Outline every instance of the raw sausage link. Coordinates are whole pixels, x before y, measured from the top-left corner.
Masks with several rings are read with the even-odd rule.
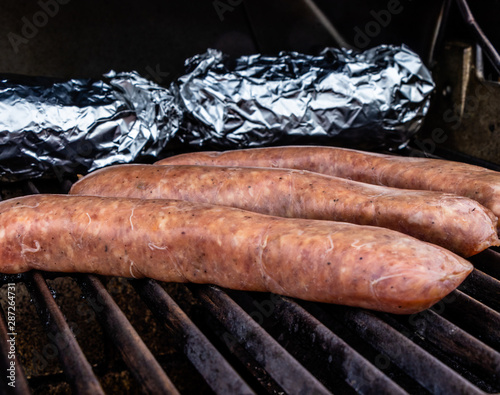
[[[495,171],[463,163],[434,159],[394,156],[332,147],[312,146],[287,146],[283,147],[260,148],[219,152],[201,152],[184,154],[164,159],[156,163],[162,165],[182,164],[187,165],[250,166],[302,169],[367,183],[399,188],[423,190],[431,190],[452,193],[473,199],[490,209],[500,220],[500,173]],[[500,228],[500,222],[496,225]]]
[[[188,166],[120,165],[106,168],[90,174],[73,185],[70,193],[101,196],[164,199],[176,199],[202,203],[219,204],[277,216],[342,221],[366,225],[374,225],[396,230],[449,249],[454,252],[467,257],[477,253],[491,246],[500,244],[495,227],[497,219],[491,212],[475,201],[461,196],[429,191],[404,190],[367,184],[306,171],[262,168],[234,168],[211,166]]]
[[[58,195],[33,195],[0,202],[0,272],[17,273],[33,269],[62,272],[85,272],[128,277],[151,277],[161,281],[210,283],[233,289],[271,292],[314,301],[344,304],[395,313],[415,313],[429,307],[457,287],[473,269],[470,263],[445,249],[387,229],[328,221],[275,217],[222,206],[198,204],[181,201]]]

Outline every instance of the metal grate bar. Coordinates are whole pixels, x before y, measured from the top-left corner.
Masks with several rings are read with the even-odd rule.
[[[402,332],[409,333],[409,337],[418,344],[424,339],[437,347],[439,351],[449,355],[448,357],[473,370],[479,371],[489,380],[493,381],[495,376],[500,379],[500,353],[480,341],[452,323],[431,310],[427,310],[421,313],[413,315],[408,320],[408,317],[400,317],[384,314],[384,320]],[[474,350],[473,354],[470,350]]]
[[[225,356],[231,364],[245,370],[242,374],[248,374],[247,378],[248,382],[254,383],[254,388],[258,387],[261,393],[275,394],[284,394],[283,390],[269,374],[266,370],[261,367],[250,354],[224,327],[207,309],[203,309],[204,323],[207,330],[216,337],[213,341],[221,352],[227,350],[230,354]],[[216,344],[217,340],[222,343]]]
[[[10,354],[15,355],[14,359],[9,358],[10,344],[8,341],[10,337],[8,334],[9,332],[6,322],[4,313],[2,309],[0,309],[0,367],[3,375],[5,375],[9,367],[12,360],[15,362],[15,387],[8,386],[6,380],[2,380],[5,385],[4,391],[9,390],[9,394],[22,395],[31,394],[26,377],[22,368],[17,354]],[[0,387],[0,393],[2,388]]]
[[[82,290],[88,300],[92,301],[91,305],[99,319],[100,324],[118,349],[130,371],[145,392],[155,394],[178,394],[177,390],[166,374],[119,307],[97,277],[93,275],[84,275],[75,278]]]
[[[74,392],[78,394],[104,394],[100,384],[93,372],[91,366],[87,360],[76,340],[61,311],[55,301],[41,273],[37,271],[34,271],[26,277],[29,279],[26,284],[29,290],[42,321],[47,323],[47,327],[48,333],[53,334],[52,338],[59,352],[59,358],[63,366],[64,371]]]
[[[181,336],[184,343],[184,351],[187,357],[204,378],[209,385],[216,393],[223,394],[254,394],[252,390],[243,380],[240,376],[222,356],[219,352],[166,292],[155,280],[131,280],[134,287],[158,319]]]
[[[298,362],[275,340],[260,326],[234,301],[222,290],[213,286],[191,287],[204,305],[245,348],[252,356],[288,394],[301,394],[305,393],[324,394],[330,393],[319,381]]]
[[[499,280],[500,280],[500,253],[495,251],[491,249],[488,249],[477,255],[470,257],[469,260],[474,264],[475,268]]]
[[[399,332],[370,312],[358,309],[335,308],[329,310],[369,344],[380,352],[388,356],[394,363],[428,390],[434,393],[467,394],[483,394],[485,393],[434,357],[425,351]]]
[[[275,302],[274,316],[296,336],[301,335],[306,338],[311,355],[317,357],[318,353],[326,353],[331,359],[324,360],[324,365],[332,365],[333,370],[340,371],[345,381],[359,393],[388,394],[407,394],[404,390],[363,357],[306,310],[291,299],[283,297],[276,297]]]
[[[497,311],[500,311],[500,281],[484,273],[477,269],[474,270],[460,286],[459,290],[463,291],[478,300],[486,304],[490,307]]]
[[[442,301],[446,304],[446,308],[442,313],[443,316],[450,320],[458,323],[468,331],[480,338],[484,342],[500,352],[500,313],[499,313],[458,290],[456,290]]]

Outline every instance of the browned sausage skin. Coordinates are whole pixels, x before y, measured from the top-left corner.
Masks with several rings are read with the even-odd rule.
[[[230,288],[253,291],[267,291],[314,301],[345,304],[395,313],[414,313],[429,307],[457,287],[472,270],[472,264],[442,248],[387,229],[326,221],[274,217],[227,207],[189,203],[183,201],[56,195],[34,195],[0,202],[0,272],[17,273],[33,269],[63,272],[82,272],[131,277],[151,277],[162,281],[211,283]]]
[[[118,165],[99,170],[85,177],[73,185],[70,193],[101,196],[164,199],[176,199],[202,203],[219,204],[277,216],[341,221],[365,225],[379,226],[399,231],[446,248],[465,257],[475,254],[491,246],[500,244],[495,228],[497,218],[488,210],[475,201],[461,196],[429,191],[405,190],[372,185],[306,171],[283,169],[176,165],[168,166],[140,165]]]
[[[282,147],[259,148],[220,152],[204,152],[184,154],[164,159],[156,163],[162,165],[184,164],[189,165],[248,166],[302,169],[362,182],[398,188],[438,191],[452,193],[474,199],[489,209],[500,219],[500,173],[489,169],[462,163],[436,159],[401,157],[333,147],[311,146],[288,146]]]

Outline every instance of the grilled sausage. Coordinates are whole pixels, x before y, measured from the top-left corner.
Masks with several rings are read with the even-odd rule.
[[[429,191],[404,190],[367,184],[306,171],[262,168],[231,168],[212,166],[188,166],[118,165],[96,171],[74,184],[69,193],[102,196],[165,199],[176,199],[202,203],[219,204],[277,216],[341,221],[366,225],[374,225],[396,230],[449,249],[454,252],[467,257],[477,253],[491,246],[500,244],[495,228],[497,219],[491,212],[475,201],[461,196]]]
[[[184,154],[164,159],[156,163],[162,165],[193,165],[248,166],[302,169],[367,183],[399,188],[422,190],[431,190],[452,193],[473,199],[490,209],[500,220],[500,173],[489,169],[457,162],[435,159],[393,156],[332,147],[310,146],[289,146],[285,147],[260,148],[220,152],[204,152]],[[500,222],[496,225],[500,228]]]
[[[396,313],[414,313],[429,307],[457,287],[473,269],[470,263],[445,249],[388,229],[327,221],[275,217],[227,207],[192,203],[183,201],[58,195],[32,195],[0,202],[0,271],[4,273],[18,273],[33,269],[62,272],[83,272],[126,277],[147,277],[169,282],[210,283],[233,289],[253,291],[267,291],[313,301],[343,304]]]

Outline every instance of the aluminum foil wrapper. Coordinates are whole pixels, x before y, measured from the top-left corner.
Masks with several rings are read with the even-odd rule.
[[[185,121],[177,136],[184,142],[201,147],[238,148],[298,142],[342,144],[365,148],[381,148],[392,149],[404,147],[412,135],[417,132],[428,110],[434,85],[431,75],[418,56],[405,46],[379,46],[360,53],[327,47],[318,57],[292,52],[273,57],[259,55],[245,56],[231,60],[215,49],[185,61],[189,72],[172,85],[185,114]]]
[[[51,79],[14,76],[0,78],[0,180],[13,181],[44,176],[62,177],[68,174],[85,173],[111,164],[132,162],[140,156],[157,155],[177,131],[182,116],[170,91],[147,80],[134,72],[121,73],[109,72],[102,80],[74,79],[67,81],[58,81]]]

